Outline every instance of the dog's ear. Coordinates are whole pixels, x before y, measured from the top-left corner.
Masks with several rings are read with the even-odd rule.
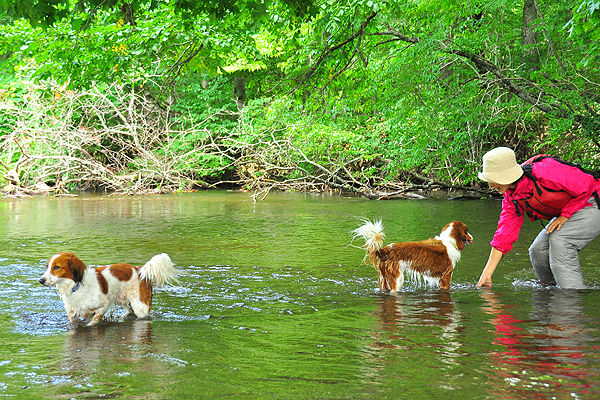
[[[461,243],[459,246],[461,250],[463,250],[467,241],[468,233],[468,229],[466,225],[462,223],[460,231],[461,235],[460,234],[461,239]]]
[[[461,226],[460,233],[461,240],[464,242],[466,242],[467,238],[467,230],[465,226]]]
[[[73,278],[74,282],[78,283],[82,282],[84,273],[86,268],[85,264],[76,256],[73,253],[69,259],[69,266],[71,269],[73,276]]]
[[[453,230],[451,234],[455,240],[457,248],[461,251],[464,249],[467,241],[467,228],[465,224],[459,221],[452,222]]]

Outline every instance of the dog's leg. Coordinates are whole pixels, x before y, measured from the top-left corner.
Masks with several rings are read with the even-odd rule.
[[[396,292],[401,290],[403,286],[404,282],[404,274],[401,270],[397,278],[393,279],[389,279],[389,289],[391,293]]]
[[[133,311],[138,318],[149,318],[152,304],[152,284],[148,280],[144,279],[139,284],[139,294],[135,296],[131,296],[129,299],[129,303]]]
[[[404,272],[402,271],[401,270],[399,275],[393,283],[394,288],[391,288],[391,292],[396,292],[401,290],[403,286],[405,277],[404,276]]]
[[[445,272],[444,274],[440,279],[440,280],[439,284],[441,289],[448,290],[450,287],[450,283],[452,275],[452,270]]]
[[[148,318],[150,314],[150,307],[142,302],[133,300],[135,301],[132,301],[132,307],[135,314],[138,318]]]
[[[76,324],[77,321],[78,323],[78,319],[79,319],[76,313],[71,309],[67,309],[67,315],[69,320],[71,324]]]
[[[380,291],[384,291],[387,290],[386,286],[387,286],[385,278],[381,272],[382,271],[378,271],[378,280]]]
[[[405,261],[398,261],[396,270],[398,275],[394,280],[390,279],[390,292],[396,292],[401,290],[403,286],[405,280],[405,276],[404,274],[406,270],[410,268],[411,264]]]
[[[109,303],[108,299],[104,299],[101,303],[103,303],[98,308],[93,311],[92,310],[93,315],[92,320],[86,325],[89,326],[93,326],[100,322],[110,306],[110,301]]]
[[[124,304],[124,306],[126,310],[126,314],[124,315],[124,319],[129,319],[134,317],[135,315],[133,308],[132,308],[130,303]]]
[[[440,288],[446,290],[448,290],[450,286],[450,279],[447,277],[442,277],[440,280]]]
[[[91,321],[86,325],[89,326],[93,326],[99,323],[102,319],[104,315],[104,312],[96,312],[93,317]]]
[[[101,321],[105,314],[108,309],[108,307],[103,307],[95,312],[94,311],[94,315],[91,320],[87,325],[88,326],[93,326],[97,324]]]

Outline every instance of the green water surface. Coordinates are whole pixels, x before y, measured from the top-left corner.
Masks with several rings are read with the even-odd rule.
[[[360,198],[272,192],[264,201],[254,203],[249,193],[213,191],[171,195],[131,197],[88,195],[71,198],[0,199],[0,397],[23,399],[210,399],[214,398],[283,399],[443,399],[600,398],[600,239],[579,253],[589,290],[582,291],[556,290],[536,286],[526,249],[542,226],[526,222],[514,250],[505,257],[494,276],[494,290],[477,290],[476,282],[487,259],[500,208],[499,201],[371,201]],[[166,252],[183,272],[178,285],[155,290],[151,320],[122,320],[123,309],[114,309],[98,327],[70,327],[57,291],[38,284],[48,258],[59,251],[74,251],[89,267],[125,261],[140,266],[156,253]],[[351,232],[363,218],[383,218],[388,242],[434,237],[446,223],[457,219],[466,223],[476,242],[466,248],[454,274],[449,292],[409,282],[400,294],[380,294],[374,269],[360,264],[364,253],[351,245]]]

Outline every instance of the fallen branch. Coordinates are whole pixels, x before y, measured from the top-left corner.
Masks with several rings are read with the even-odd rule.
[[[199,176],[204,173],[203,166],[197,162],[200,156],[220,157],[225,155],[210,134],[206,134],[202,126],[193,126],[178,130],[167,113],[142,93],[137,93],[133,88],[125,92],[120,85],[101,89],[94,86],[91,91],[67,92],[59,87],[53,88],[66,94],[58,100],[45,98],[43,88],[33,92],[27,103],[17,104],[2,102],[0,108],[12,122],[11,134],[0,136],[0,175],[12,191],[24,193],[28,190],[36,193],[35,185],[44,184],[55,194],[64,193],[73,189],[101,189],[124,193],[140,193],[152,191],[169,192],[180,190],[188,190],[196,186],[209,186]],[[185,148],[185,153],[172,149],[175,143]],[[193,138],[204,137],[204,140],[187,140],[188,136]]]
[[[231,132],[214,133],[207,130],[204,123],[183,127],[172,122],[167,113],[141,93],[115,86],[104,89],[96,88],[64,97],[60,103],[35,96],[22,106],[0,103],[2,108],[13,122],[12,134],[0,136],[0,173],[7,184],[4,191],[17,195],[47,193],[56,195],[75,190],[106,190],[117,193],[167,193],[199,187],[213,187],[229,184],[254,192],[254,200],[262,198],[273,190],[288,191],[353,193],[370,199],[399,198],[415,198],[431,192],[436,188],[462,192],[483,193],[474,189],[451,185],[407,171],[418,184],[384,182],[383,176],[372,176],[372,167],[385,161],[365,162],[362,156],[350,155],[344,152],[315,153],[295,136],[295,132],[306,127],[294,126],[255,132],[253,127],[242,122]],[[224,177],[217,182],[204,182],[203,176]]]

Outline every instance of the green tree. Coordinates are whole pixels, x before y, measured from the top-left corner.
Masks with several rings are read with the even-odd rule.
[[[322,48],[305,70],[296,70],[297,80],[303,83],[318,109],[344,101],[338,94],[351,91],[368,95],[354,96],[348,109],[376,111],[370,116],[383,115],[399,152],[390,153],[390,159],[410,160],[399,167],[428,167],[446,173],[458,165],[457,173],[466,165],[470,170],[465,178],[474,177],[483,150],[500,143],[517,147],[523,155],[545,147],[564,156],[598,164],[598,83],[600,79],[598,68],[596,45],[593,40],[597,18],[596,2],[585,2],[580,8],[567,1],[541,3],[528,0],[525,8],[523,2],[509,0],[479,3],[475,6],[442,0],[421,2],[355,2],[351,5],[341,4],[329,5],[312,26],[312,41]]]
[[[272,181],[297,178],[299,172],[315,177],[325,170],[331,186],[377,186],[396,179],[423,182],[433,179],[452,185],[475,182],[482,153],[499,144],[513,146],[523,159],[537,151],[549,152],[599,167],[599,95],[600,81],[598,37],[600,16],[598,0],[569,1],[497,0],[474,3],[437,0],[404,2],[372,0],[294,2],[241,0],[201,2],[163,1],[81,1],[73,4],[62,0],[0,0],[9,17],[1,27],[3,36],[2,47],[6,60],[3,64],[36,81],[53,78],[74,87],[120,82],[129,87],[138,87],[156,97],[164,107],[203,121],[210,116],[211,122],[243,144],[230,157],[246,156],[241,149],[250,144],[283,143],[293,152],[271,161]],[[267,166],[261,176],[269,175]]]

